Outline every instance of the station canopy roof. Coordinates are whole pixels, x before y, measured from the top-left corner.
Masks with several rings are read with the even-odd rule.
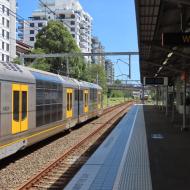
[[[176,46],[174,47],[170,46],[162,45],[162,33],[171,33],[190,32],[190,0],[135,0],[137,22],[138,38],[140,57],[140,63],[141,81],[145,76],[150,77],[156,77],[165,76],[169,77],[172,82],[176,77],[178,75],[184,71],[190,71],[190,47]]]

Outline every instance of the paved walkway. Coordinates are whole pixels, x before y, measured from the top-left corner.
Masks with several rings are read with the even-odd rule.
[[[174,127],[170,121],[170,119],[165,116],[163,112],[159,110],[154,106],[144,106],[144,111],[145,123],[147,135],[149,154],[151,174],[153,190],[190,190],[190,131],[186,132],[181,132],[179,128]]]

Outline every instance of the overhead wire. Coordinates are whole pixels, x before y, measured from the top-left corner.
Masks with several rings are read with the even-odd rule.
[[[29,22],[23,17],[17,13],[6,7],[7,9],[8,11],[9,9],[9,14],[17,19],[20,20],[24,21],[25,24],[31,27],[30,24],[30,22]],[[52,13],[55,15],[56,15],[56,12],[51,9],[44,3],[40,0],[37,0]],[[33,27],[31,28],[37,31],[38,33],[40,29],[41,31],[41,28],[39,27]],[[11,38],[13,37],[9,36],[9,39],[5,39],[7,40],[11,39],[17,41],[17,39],[15,38]],[[4,12],[3,11],[2,5],[4,5],[0,3],[1,7],[0,8],[1,11],[2,9],[2,13]],[[63,71],[57,70],[56,71],[56,72],[60,72],[59,73]],[[66,23],[63,23],[68,26],[70,26]],[[12,60],[13,58],[9,56]],[[3,36],[2,36],[3,38],[5,37]],[[46,19],[47,21],[47,18]],[[4,16],[2,15],[4,14],[1,15]]]
[[[23,17],[17,13],[13,11],[10,9],[9,10],[9,14],[17,19],[18,17],[18,20],[23,20],[24,21],[26,25],[30,26],[30,22],[29,22]],[[38,31],[41,29],[38,27],[33,27],[34,30]],[[2,12],[3,13],[3,10],[2,5],[4,4],[0,4],[1,5],[0,10],[1,8]],[[2,13],[2,16],[4,15]]]
[[[18,20],[22,20],[24,23],[24,24],[28,25],[32,29],[38,32],[42,29],[39,27],[31,27],[30,25],[31,23],[29,22],[23,17],[17,13],[11,10],[12,9],[7,9],[9,10],[9,14],[14,17]],[[38,1],[52,13],[55,15],[56,15],[56,12],[51,9],[44,3],[40,0]],[[3,14],[3,11],[2,5],[4,5],[0,3],[1,7],[0,6],[0,11],[1,9]],[[11,39],[17,41],[18,39],[10,37]],[[70,26],[66,23],[63,23],[68,26]],[[4,15],[2,14],[1,14],[2,17]],[[48,20],[47,18],[46,20]]]
[[[53,13],[54,16],[57,16],[57,13],[54,11],[46,4],[41,0],[38,0],[40,4],[46,8],[52,13]],[[66,23],[62,23],[65,25],[70,28],[70,26]]]
[[[116,64],[121,75],[119,76],[123,76],[123,72],[121,70],[119,66],[119,64],[118,60],[119,62],[118,58]]]

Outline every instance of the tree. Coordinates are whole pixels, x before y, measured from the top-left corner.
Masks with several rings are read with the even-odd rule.
[[[85,76],[84,80],[94,83],[98,83],[103,89],[105,93],[107,91],[106,76],[105,71],[103,66],[99,64],[91,64],[87,65],[87,67],[85,71]]]
[[[113,82],[116,84],[122,84],[122,81],[118,79],[117,79]]]
[[[112,90],[111,95],[111,97],[124,97],[124,95],[123,91],[119,90]]]
[[[13,63],[21,65],[21,61],[19,57],[15,57],[17,58],[14,58]]]
[[[80,53],[81,52],[74,39],[70,33],[64,25],[59,21],[49,21],[47,26],[43,27],[41,31],[37,34],[36,38],[35,49],[39,48],[43,50],[45,54],[52,53],[67,53],[76,52]],[[84,58],[80,57],[73,57],[71,58],[52,58],[48,60],[48,64],[50,65],[50,71],[56,73],[62,73],[60,74],[66,73],[67,68],[66,66],[68,60],[69,66],[69,72],[72,77],[78,78],[80,79],[84,77],[83,74],[85,68]]]
[[[36,59],[30,64],[28,66],[33,68],[45,71],[50,71],[50,66],[45,58],[38,58]],[[32,52],[34,54],[43,54],[45,53],[44,50],[43,50],[39,48],[35,49],[33,49]]]

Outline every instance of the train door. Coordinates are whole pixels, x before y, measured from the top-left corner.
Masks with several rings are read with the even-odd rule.
[[[101,107],[101,93],[102,92],[98,91],[98,96],[97,94],[98,98],[98,109],[102,108]]]
[[[66,117],[68,118],[72,117],[73,113],[72,109],[72,105],[73,99],[72,101],[73,90],[71,89],[67,89],[67,108]]]
[[[87,113],[88,111],[88,90],[84,90],[84,112]]]
[[[12,134],[14,134],[22,132],[28,130],[28,85],[14,84],[12,86]]]

